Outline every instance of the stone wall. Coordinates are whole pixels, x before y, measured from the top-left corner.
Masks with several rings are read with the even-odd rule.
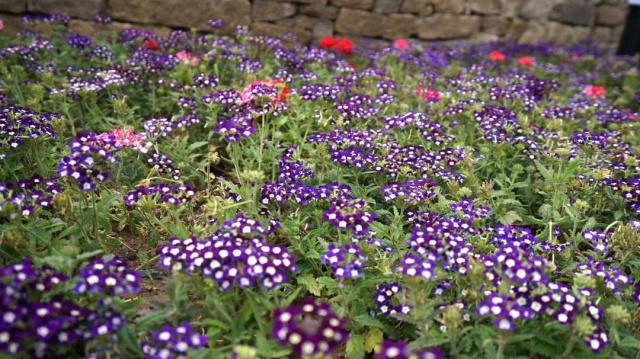
[[[612,45],[619,40],[627,10],[624,0],[0,0],[0,16],[5,22],[8,32],[21,29],[20,16],[27,14],[63,13],[73,18],[69,25],[73,31],[90,34],[103,27],[94,25],[91,21],[97,13],[110,16],[114,21],[110,28],[144,27],[164,33],[171,28],[193,28],[208,32],[207,19],[222,18],[226,23],[224,31],[231,32],[238,25],[249,25],[255,34],[278,35],[291,32],[303,41],[316,40],[321,37],[334,35],[355,38],[370,38],[382,41],[403,37],[427,41],[466,39],[485,41],[508,38],[523,42],[529,42],[541,40],[568,43],[589,39]]]

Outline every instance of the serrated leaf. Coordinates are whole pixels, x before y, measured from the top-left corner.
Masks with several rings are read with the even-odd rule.
[[[372,328],[368,330],[368,331],[365,337],[364,347],[366,352],[372,352],[378,345],[382,343],[384,336],[383,331],[377,328]]]
[[[197,141],[199,142],[195,142],[188,146],[188,149],[190,152],[198,148],[208,144],[208,141]]]
[[[384,325],[378,320],[366,314],[362,314],[362,315],[355,316],[353,319],[356,323],[364,327],[374,327],[382,329],[384,329]]]
[[[309,292],[315,296],[320,296],[323,288],[324,288],[324,284],[320,283],[314,278],[310,275],[305,275],[297,278],[297,282],[305,287]]]
[[[509,211],[500,217],[499,220],[500,223],[505,225],[509,225],[522,221],[522,219],[519,214],[514,211]]]
[[[317,282],[323,285],[328,289],[330,290],[334,290],[338,288],[338,285],[334,278],[324,276],[316,279]]]
[[[346,358],[355,359],[360,359],[364,358],[365,353],[364,346],[364,338],[360,335],[352,335],[349,339],[346,346]]]

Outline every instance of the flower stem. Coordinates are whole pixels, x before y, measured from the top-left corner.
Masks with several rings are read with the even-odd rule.
[[[506,345],[508,341],[508,334],[504,333],[501,336],[501,337],[498,344],[498,348],[497,359],[504,359],[504,352]]]
[[[571,327],[569,334],[569,339],[565,346],[565,348],[561,357],[563,359],[568,359],[570,355],[576,342],[576,337],[574,333],[573,327]]]

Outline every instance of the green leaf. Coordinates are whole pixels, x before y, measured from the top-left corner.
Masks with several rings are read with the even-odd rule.
[[[364,358],[365,351],[364,348],[364,338],[360,335],[352,335],[347,343],[346,348],[346,358],[355,359],[360,359]]]
[[[148,313],[142,317],[137,321],[138,328],[142,331],[146,331],[150,329],[160,323],[166,321],[170,313],[170,309],[164,309],[157,311]]]
[[[297,278],[297,282],[305,287],[309,292],[315,296],[320,296],[324,285],[320,283],[314,278],[310,275],[305,275]]]
[[[366,327],[373,327],[377,328],[384,329],[384,325],[378,320],[366,314],[356,316],[353,318],[354,322],[355,322],[361,326]]]
[[[364,346],[366,352],[372,352],[376,347],[377,346],[382,343],[384,335],[383,331],[377,328],[372,328],[370,329],[369,329],[365,337],[365,341]]]
[[[206,145],[208,144],[208,141],[197,141],[199,142],[195,142],[188,146],[188,150],[191,152],[196,149]]]
[[[618,344],[622,347],[628,347],[638,349],[640,349],[640,339],[637,338],[633,336],[625,336]]]
[[[338,285],[334,278],[324,276],[316,279],[317,282],[323,285],[328,289],[333,291],[334,290],[338,288]]]
[[[517,222],[521,222],[523,220],[522,219],[519,214],[514,211],[510,211],[502,215],[499,219],[500,224],[510,225]]]
[[[140,347],[134,331],[130,325],[126,325],[118,331],[118,336],[121,342],[125,344],[128,350],[130,350],[137,353]]]

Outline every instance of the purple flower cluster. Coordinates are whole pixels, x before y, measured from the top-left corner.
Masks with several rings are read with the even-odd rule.
[[[154,118],[147,121],[143,124],[145,130],[143,134],[149,139],[158,138],[166,138],[174,132],[180,129],[185,129],[202,122],[202,119],[195,115],[191,114],[182,117],[172,118],[171,120],[164,118]]]
[[[71,19],[70,17],[62,14],[56,13],[46,15],[33,15],[25,16],[21,19],[23,24],[30,24],[39,22],[52,23],[56,23],[67,24]]]
[[[612,265],[608,265],[603,262],[597,261],[590,257],[589,257],[587,261],[577,264],[576,269],[579,273],[589,276],[593,276],[602,280],[606,288],[614,293],[620,293],[621,289],[621,286],[626,286],[632,283],[633,279],[629,276],[625,274],[619,269]]]
[[[298,355],[304,355],[308,356],[315,355],[327,356],[346,342],[349,334],[345,328],[345,320],[338,317],[333,311],[328,303],[318,303],[312,298],[307,298],[299,304],[277,309],[274,313],[274,318],[272,330],[272,335],[279,344],[293,347],[294,352]]]
[[[415,180],[410,180],[404,183],[392,183],[382,186],[381,191],[385,201],[391,201],[400,198],[407,203],[419,203],[431,199],[436,196],[433,189],[436,185],[435,181],[428,179],[413,179]]]
[[[440,348],[418,349],[410,350],[404,342],[394,342],[385,340],[379,350],[375,358],[378,359],[442,359],[445,357],[443,352]]]
[[[78,305],[58,294],[69,277],[46,266],[35,267],[30,259],[27,258],[18,263],[0,268],[0,301],[2,308],[2,317],[0,321],[0,351],[9,354],[26,353],[33,357],[49,357],[76,342],[85,341],[114,332],[124,324],[124,318],[118,313],[103,307],[98,310]]]
[[[142,197],[159,195],[162,202],[174,205],[178,205],[190,202],[197,192],[194,189],[187,185],[181,184],[156,183],[152,185],[142,185],[138,186],[133,190],[127,193],[123,198],[125,205],[132,206],[141,200]]]
[[[337,112],[344,117],[347,118],[359,120],[363,120],[372,117],[378,112],[377,108],[373,106],[374,102],[369,96],[360,94],[352,94],[345,101],[337,103],[335,107]]]
[[[75,285],[73,292],[79,294],[85,293],[96,294],[103,294],[107,296],[117,296],[128,293],[134,294],[140,291],[140,275],[136,271],[128,269],[126,262],[115,256],[110,258],[101,258],[95,259],[81,269],[79,275],[79,279]]]
[[[161,174],[165,174],[169,176],[174,180],[179,180],[181,171],[172,165],[173,161],[167,156],[160,153],[156,152],[146,157],[146,161],[154,170]]]
[[[358,245],[344,245],[338,246],[332,243],[328,245],[327,251],[321,256],[321,261],[330,267],[332,270],[334,277],[341,279],[348,278],[354,279],[360,277],[362,274],[362,269],[367,260],[367,258],[362,254]]]
[[[71,152],[69,156],[62,157],[58,165],[57,174],[58,177],[69,177],[75,179],[82,191],[90,191],[95,189],[97,182],[103,182],[108,178],[110,166],[119,160],[115,154],[119,149],[114,136],[98,137],[95,133],[89,132],[84,132],[77,135],[76,138],[68,143]]]
[[[158,263],[162,268],[178,271],[183,270],[191,274],[197,274],[215,281],[221,290],[229,290],[233,284],[243,287],[249,287],[257,284],[266,289],[272,289],[287,281],[287,272],[297,271],[294,261],[294,257],[288,253],[284,247],[267,243],[265,237],[267,232],[259,222],[239,214],[234,219],[225,221],[223,225],[211,236],[204,240],[193,238],[183,240],[171,237],[168,244],[159,247],[157,251],[160,257]]]
[[[53,196],[62,193],[56,178],[43,178],[39,176],[35,176],[26,180],[22,180],[18,182],[6,184],[0,183],[0,195],[5,199],[0,202],[0,211],[9,210],[9,215],[13,217],[14,211],[21,215],[27,217],[34,213],[35,207],[50,208],[53,203]]]
[[[214,88],[218,86],[219,84],[219,79],[213,75],[209,75],[204,73],[199,73],[201,74],[194,75],[192,79],[193,82],[196,87],[201,88]]]
[[[72,33],[67,39],[67,43],[70,47],[82,50],[90,46],[91,44],[91,40],[90,38],[76,33]]]
[[[402,289],[398,283],[391,283],[389,284],[383,284],[378,286],[374,298],[375,302],[378,307],[379,311],[384,315],[392,315],[403,314],[405,315],[409,313],[411,309],[411,306],[402,304],[393,305],[392,302],[396,296],[400,294]]]
[[[188,351],[201,348],[206,346],[208,342],[207,337],[194,331],[189,323],[185,322],[175,327],[165,325],[160,329],[151,333],[151,341],[146,341],[141,344],[142,351],[144,355],[145,359],[186,358],[188,355]]]
[[[349,229],[354,235],[358,236],[365,235],[368,231],[369,225],[374,221],[376,217],[374,213],[364,210],[366,206],[366,202],[361,199],[346,198],[343,196],[336,197],[331,200],[331,207],[324,212],[323,219],[335,227],[341,229]]]
[[[596,230],[587,230],[582,233],[582,237],[592,245],[594,249],[604,255],[607,253],[607,237],[606,233]]]
[[[40,113],[18,106],[9,105],[0,107],[0,159],[6,158],[9,150],[14,150],[28,139],[47,138],[45,137],[55,138],[55,132],[53,128],[53,122],[60,119],[59,115],[52,113]]]
[[[332,86],[321,84],[312,84],[303,86],[299,91],[300,98],[304,101],[313,101],[322,98],[328,101],[335,101],[338,99],[338,95],[341,93],[341,89],[337,86]]]

